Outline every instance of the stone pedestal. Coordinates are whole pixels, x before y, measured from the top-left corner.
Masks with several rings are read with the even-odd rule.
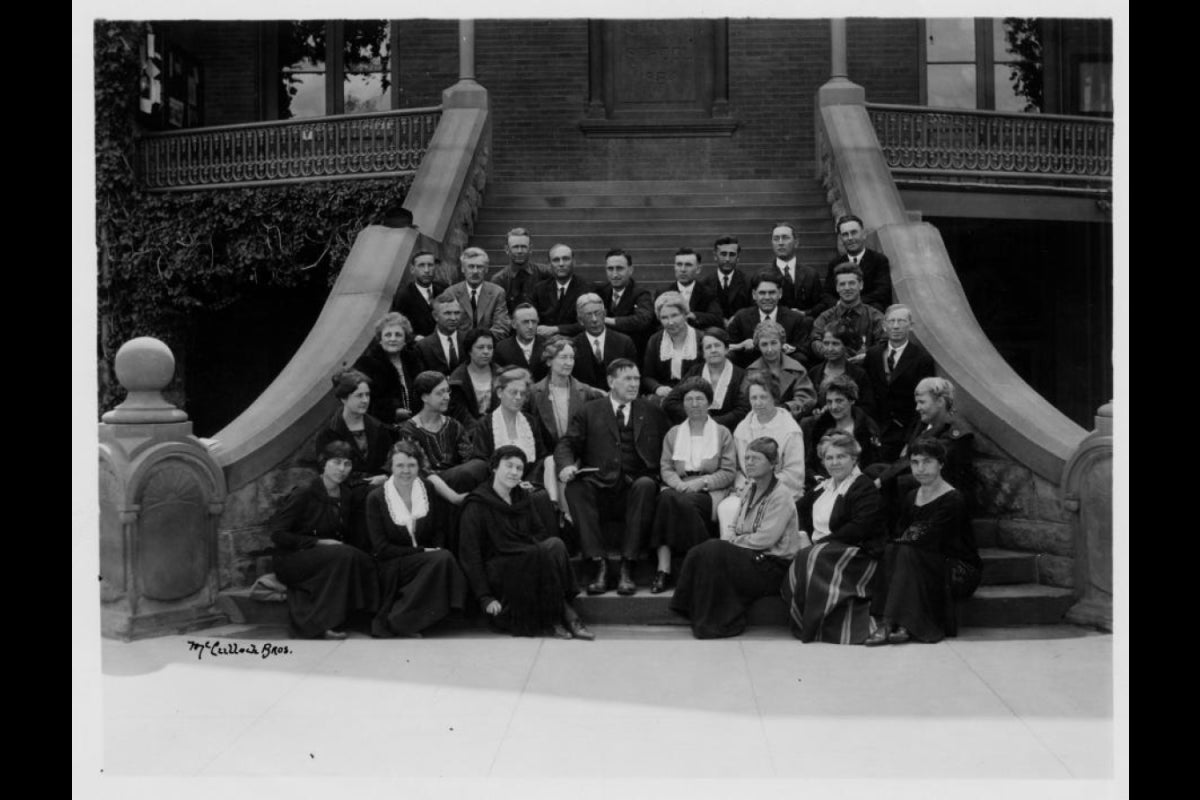
[[[1065,467],[1062,485],[1066,508],[1070,512],[1075,545],[1075,577],[1076,603],[1067,613],[1066,620],[1079,624],[1093,626],[1106,631],[1112,631],[1113,573],[1112,465],[1113,438],[1112,406],[1110,402],[1100,408],[1095,418],[1096,428],[1082,442]]]
[[[116,353],[116,376],[129,395],[123,403],[103,416],[99,431],[101,634],[111,638],[129,639],[180,632],[224,623],[227,618],[214,608],[217,594],[217,522],[227,493],[223,472],[200,440],[195,435],[185,413],[164,400],[161,393],[174,374],[174,359],[169,349],[157,339],[145,337],[129,341]]]

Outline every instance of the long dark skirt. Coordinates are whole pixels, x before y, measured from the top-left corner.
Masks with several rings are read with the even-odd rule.
[[[467,588],[466,579],[452,554],[445,549],[420,552],[382,562],[378,566],[382,591],[382,602],[372,624],[372,635],[380,637],[417,633],[446,617],[453,610],[463,610]]]
[[[884,572],[886,584],[886,594],[880,614],[893,625],[905,627],[916,640],[931,643],[940,641],[945,637],[949,611],[948,605],[955,599],[969,597],[979,583],[979,571],[961,562],[951,562],[941,552],[927,550],[900,543],[888,543],[884,557]]]
[[[276,555],[273,566],[277,578],[288,587],[287,600],[292,627],[300,637],[314,637],[343,624],[354,611],[376,612],[379,604],[379,586],[375,563],[367,554],[349,544],[336,545],[318,545],[298,552]]]
[[[793,635],[805,642],[818,641],[845,644],[862,644],[871,633],[875,626],[870,614],[871,586],[879,563],[864,550],[852,545],[826,540],[799,551],[780,590],[781,597],[788,606]]]
[[[740,547],[724,540],[714,539],[702,543],[690,550],[684,561],[670,606],[673,610],[690,619],[694,636],[700,639],[730,637],[741,634],[747,626],[746,612],[756,599],[778,593],[787,568],[786,560],[763,555],[758,551]]]
[[[459,519],[461,507],[450,503],[435,492],[430,493],[430,524],[418,527],[418,536],[421,546],[445,548],[457,557],[459,550]],[[437,473],[452,490],[465,494],[469,493],[486,479],[488,474],[487,462],[477,459],[473,459]]]
[[[564,604],[578,594],[575,577],[564,542],[555,536],[529,546],[523,553],[501,555],[491,558],[486,565],[489,586],[501,602],[502,612],[492,619],[495,626],[516,636],[539,636],[563,620]]]
[[[652,549],[668,544],[673,554],[683,555],[701,543],[715,537],[715,527],[711,523],[713,507],[711,496],[706,492],[681,492],[668,488],[659,493],[649,543]]]

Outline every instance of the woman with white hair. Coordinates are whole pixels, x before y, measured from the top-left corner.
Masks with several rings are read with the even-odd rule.
[[[668,290],[655,299],[655,314],[663,328],[649,339],[644,355],[642,375],[643,391],[660,403],[691,368],[701,362],[698,331],[688,324],[687,317],[689,310],[687,302],[680,293]]]

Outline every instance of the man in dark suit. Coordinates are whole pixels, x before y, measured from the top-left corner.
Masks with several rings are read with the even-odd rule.
[[[633,361],[637,356],[637,350],[631,338],[606,327],[603,302],[597,294],[589,293],[580,297],[577,302],[577,314],[585,330],[574,337],[575,361],[572,374],[576,379],[600,389],[608,389],[607,368],[615,359],[622,358]]]
[[[464,344],[466,332],[460,329],[461,309],[457,299],[447,291],[438,296],[434,301],[434,317],[436,324],[434,331],[416,344],[418,360],[422,370],[434,370],[447,375],[466,359]]]
[[[588,594],[600,594],[608,590],[606,551],[601,525],[601,510],[624,521],[620,544],[621,560],[617,594],[631,595],[636,592],[631,570],[652,524],[659,485],[659,465],[662,443],[670,424],[661,410],[638,395],[640,384],[639,368],[631,361],[619,358],[608,366],[609,397],[588,402],[573,416],[555,451],[555,466],[565,487],[566,501],[579,531],[583,556],[595,565],[594,577],[587,587]]]
[[[535,382],[546,376],[549,370],[548,365],[543,361],[542,353],[546,338],[535,334],[539,322],[536,309],[530,303],[523,303],[515,308],[512,314],[512,323],[514,335],[499,341],[495,346],[493,361],[501,367],[514,366],[522,367],[530,371]]]
[[[639,288],[633,277],[634,271],[632,256],[623,249],[613,248],[606,255],[605,266],[608,283],[597,292],[603,302],[606,312],[604,323],[610,329],[629,337],[635,345],[639,360],[655,324],[653,298],[649,290]]]
[[[777,270],[770,268],[755,273],[751,280],[752,292],[756,305],[736,312],[728,327],[731,344],[729,349],[732,359],[738,366],[747,367],[761,356],[753,341],[754,330],[764,320],[770,319],[783,326],[785,338],[783,352],[807,367],[812,360],[805,346],[811,333],[812,320],[802,313],[779,305],[781,276]]]
[[[552,278],[537,284],[533,290],[533,304],[538,312],[540,322],[537,331],[542,336],[548,337],[558,334],[573,336],[581,332],[582,326],[576,318],[576,301],[582,295],[593,290],[588,282],[574,275],[573,253],[570,247],[564,244],[556,244],[549,250]]]
[[[862,220],[854,215],[844,215],[837,220],[835,229],[846,255],[839,255],[830,261],[826,276],[824,290],[831,300],[836,296],[836,277],[833,269],[839,264],[847,261],[856,265],[861,269],[863,276],[862,302],[882,312],[892,303],[892,289],[889,259],[883,254],[865,247],[865,230]]]
[[[465,330],[479,328],[491,331],[496,342],[510,335],[510,324],[504,290],[498,286],[485,280],[488,269],[489,260],[486,251],[476,247],[469,247],[461,253],[460,261],[464,280],[450,286],[446,291],[456,298],[463,312],[460,327]]]
[[[433,300],[447,289],[447,284],[435,280],[436,258],[432,252],[421,250],[413,254],[409,270],[414,279],[398,290],[393,300],[392,310],[404,314],[413,327],[414,341],[418,341],[433,332],[436,324],[433,317]]]
[[[887,340],[869,349],[863,365],[872,388],[875,403],[871,413],[881,430],[880,460],[887,462],[895,461],[906,442],[907,434],[917,415],[914,396],[916,386],[923,378],[935,376],[936,370],[934,360],[922,346],[910,338],[912,322],[911,310],[903,305],[897,304],[889,307],[885,315],[884,322]]]
[[[822,283],[815,269],[810,266],[799,263],[797,256],[798,241],[796,237],[796,227],[791,223],[782,221],[773,226],[771,240],[775,258],[774,265],[783,275],[780,304],[801,312],[810,318],[814,318],[835,302],[832,296],[826,297]]]
[[[744,273],[737,268],[740,251],[740,244],[736,236],[722,236],[715,241],[713,249],[717,267],[715,274],[708,275],[700,279],[716,297],[721,308],[724,326],[728,326],[735,312],[754,305],[750,292],[749,282]]]
[[[701,255],[689,247],[681,247],[674,256],[675,284],[667,287],[658,293],[659,295],[671,291],[678,292],[688,304],[689,312],[687,316],[688,324],[700,329],[723,326],[724,321],[716,294],[698,280],[701,269]]]
[[[507,309],[511,317],[516,307],[523,303],[533,303],[533,289],[536,284],[551,277],[550,267],[531,261],[531,239],[526,229],[519,227],[511,229],[507,234],[505,251],[509,258],[509,264],[488,279],[505,290]]]

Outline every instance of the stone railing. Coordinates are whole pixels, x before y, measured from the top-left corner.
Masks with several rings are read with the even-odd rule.
[[[1111,185],[1113,166],[1113,124],[1111,120],[1057,115],[1021,114],[899,105],[865,104],[888,166],[897,174],[918,173],[937,175],[960,175],[1046,181],[1057,183]]]
[[[145,134],[138,139],[137,166],[141,184],[150,191],[188,190],[253,185],[270,185],[313,181],[388,177],[414,174],[422,161],[441,114],[441,106],[357,115],[333,116],[301,120],[244,124]]]
[[[1094,626],[1107,631],[1113,630],[1114,568],[1113,465],[1113,404],[1109,403],[1099,409],[1095,418],[1095,429],[1081,443],[1065,467],[1061,483],[1066,507],[1071,514],[1075,554],[1074,585],[1077,601],[1067,614],[1068,621]]]

